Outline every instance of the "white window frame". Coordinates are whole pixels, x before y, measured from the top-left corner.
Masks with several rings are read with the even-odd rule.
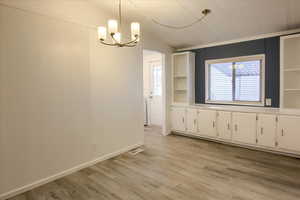
[[[205,103],[212,104],[222,104],[235,105],[256,106],[264,106],[265,104],[265,54],[257,54],[259,55],[246,56],[238,57],[234,57],[222,59],[206,60],[205,63]],[[218,63],[239,62],[252,61],[254,60],[261,60],[260,85],[260,101],[214,101],[209,99],[209,65]]]

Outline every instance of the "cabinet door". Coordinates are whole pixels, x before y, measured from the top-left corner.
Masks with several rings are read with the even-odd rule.
[[[216,136],[216,111],[206,110],[199,110],[198,113],[198,134],[200,135],[204,135],[214,137]]]
[[[280,148],[288,150],[296,151],[300,152],[300,117],[288,116],[279,116],[278,129],[277,135],[278,139],[278,143],[279,147]]]
[[[258,145],[269,147],[275,147],[276,126],[276,117],[277,116],[273,115],[260,114],[259,116],[258,114],[257,129],[257,140]]]
[[[181,132],[185,131],[185,109],[183,108],[172,108],[171,111],[171,124],[172,130],[177,131],[181,131]]]
[[[252,113],[233,113],[232,115],[232,119],[234,127],[233,128],[232,139],[237,142],[249,144],[256,144],[256,114]]]
[[[232,127],[231,122],[231,114],[230,112],[226,112],[220,111],[217,115],[217,129],[218,137],[222,139],[229,140],[231,139],[231,131]]]
[[[187,109],[187,117],[186,122],[187,120],[186,125],[187,125],[186,128],[187,132],[193,133],[197,133],[197,109]]]

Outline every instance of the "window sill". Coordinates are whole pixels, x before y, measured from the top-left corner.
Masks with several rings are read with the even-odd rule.
[[[257,106],[238,105],[231,105],[209,104],[195,104],[190,106],[193,107],[201,109],[211,109],[219,111],[239,112],[243,112],[258,113],[265,113],[276,114],[280,112],[280,108],[267,107]]]
[[[246,106],[250,107],[248,106],[255,107],[265,107],[265,106],[264,102],[246,102],[242,101],[238,102],[229,102],[223,101],[225,102],[219,101],[213,101],[207,100],[206,99],[205,104],[215,105],[226,106],[226,105],[231,106]]]

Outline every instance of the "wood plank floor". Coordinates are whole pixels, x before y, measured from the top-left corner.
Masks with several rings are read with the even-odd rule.
[[[145,151],[134,156],[127,153],[117,157],[97,164],[93,166],[10,199],[13,200],[107,200],[300,200],[300,160],[292,158],[230,146],[173,135],[165,137],[159,135],[160,128],[146,128],[145,133]]]

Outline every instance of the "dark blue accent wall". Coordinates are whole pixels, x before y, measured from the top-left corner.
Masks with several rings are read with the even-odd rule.
[[[196,54],[195,82],[195,95],[196,103],[205,103],[205,60],[214,59],[218,59],[236,57],[253,55],[260,54],[265,54],[265,98],[272,98],[272,107],[279,107],[280,75],[280,37],[274,37],[270,38],[256,40],[237,43],[220,46],[204,48],[200,49],[193,50]]]

